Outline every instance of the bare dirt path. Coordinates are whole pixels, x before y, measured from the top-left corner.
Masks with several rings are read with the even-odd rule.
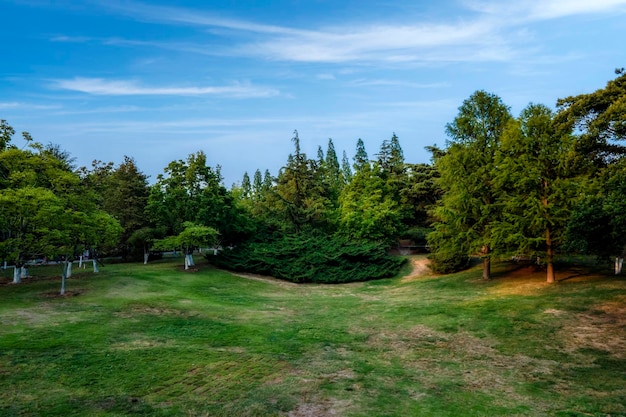
[[[409,259],[412,265],[412,271],[407,275],[402,278],[402,282],[407,282],[426,276],[430,276],[433,274],[428,265],[430,261],[426,257],[422,258],[413,258]]]

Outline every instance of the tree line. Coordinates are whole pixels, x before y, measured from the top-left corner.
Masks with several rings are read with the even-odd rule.
[[[349,274],[356,280],[393,275],[401,263],[389,260],[387,250],[401,240],[430,248],[433,268],[444,273],[465,267],[472,256],[482,257],[484,278],[489,278],[491,259],[505,256],[534,257],[546,266],[548,282],[554,282],[554,257],[561,253],[579,253],[606,257],[623,255],[626,239],[622,234],[626,225],[626,169],[621,142],[626,136],[626,74],[620,73],[603,88],[591,93],[559,99],[555,112],[545,105],[530,103],[516,118],[499,96],[479,90],[463,102],[455,119],[445,127],[448,138],[444,148],[428,147],[433,157],[430,164],[407,163],[397,134],[383,141],[371,158],[361,139],[357,141],[353,158],[338,157],[332,139],[312,157],[302,152],[298,132],[293,131],[293,151],[276,175],[257,169],[251,176],[245,172],[241,182],[226,189],[219,166],[210,167],[202,150],[167,165],[152,185],[130,156],[118,164],[94,161],[90,167],[77,168],[70,154],[55,144],[42,145],[23,132],[25,145],[20,148],[14,143],[14,130],[4,119],[0,123],[0,258],[16,265],[14,281],[18,283],[22,267],[36,256],[60,260],[65,276],[72,260],[84,253],[117,255],[126,260],[147,259],[163,250],[181,250],[185,255],[185,266],[193,265],[192,251],[200,247],[222,248],[217,255],[207,257],[214,263],[234,269],[275,274],[298,281],[344,282]]]

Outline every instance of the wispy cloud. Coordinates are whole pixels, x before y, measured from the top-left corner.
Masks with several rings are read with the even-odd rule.
[[[590,15],[612,13],[626,13],[626,0],[545,0],[541,1],[531,0],[524,0],[513,2],[505,2],[489,0],[485,1],[477,0],[469,0],[464,3],[470,9],[482,13],[502,17],[510,17],[517,21],[529,21],[554,19],[578,15]]]
[[[314,63],[338,63],[395,64],[447,62],[495,62],[512,61],[531,52],[532,37],[519,37],[519,31],[532,22],[576,15],[592,15],[600,13],[620,13],[626,11],[626,0],[522,0],[514,2],[505,2],[493,0],[467,0],[463,2],[465,8],[460,15],[453,15],[445,20],[433,21],[418,20],[410,23],[386,22],[382,17],[358,23],[348,21],[343,26],[323,27],[305,29],[273,25],[222,16],[218,14],[180,7],[160,6],[131,1],[117,1],[104,2],[100,6],[111,12],[139,20],[179,26],[196,26],[227,42],[218,45],[199,42],[140,40],[115,38],[105,39],[59,36],[51,39],[58,42],[84,42],[95,41],[114,46],[141,47],[154,47],[207,55],[228,55],[263,58],[269,60]]]
[[[77,77],[72,79],[55,80],[52,85],[53,88],[75,91],[95,95],[124,96],[140,95],[181,96],[190,96],[211,95],[232,97],[239,98],[258,98],[275,96],[279,94],[279,91],[271,88],[253,86],[248,84],[236,84],[228,86],[211,86],[199,87],[195,86],[175,87],[148,87],[139,85],[136,81],[128,80],[108,80],[100,78],[87,78]]]
[[[414,88],[420,89],[441,88],[448,87],[451,85],[445,82],[429,83],[420,83],[389,79],[357,79],[348,83],[349,86],[357,87],[370,86],[383,86],[385,87],[392,86]]]
[[[473,22],[457,24],[424,24],[400,26],[396,25],[375,25],[356,31],[352,28],[336,28],[298,34],[290,36],[274,37],[268,40],[246,45],[241,48],[245,53],[263,55],[270,59],[289,60],[305,62],[345,62],[361,60],[372,60],[394,62],[419,61],[430,51],[437,48],[445,48],[462,46],[476,48],[484,48],[499,41],[494,35],[493,25],[488,22]]]
[[[620,0],[549,0],[547,1],[540,1],[531,3],[529,7],[529,17],[539,19],[549,19],[558,18],[576,15],[583,15],[604,13],[613,12],[626,12],[626,0]]]
[[[100,5],[111,12],[124,15],[137,20],[177,25],[197,26],[210,31],[212,35],[225,37],[231,43],[228,48],[218,49],[195,43],[138,41],[121,39],[100,40],[115,45],[138,46],[145,45],[205,54],[251,56],[283,61],[340,63],[360,61],[405,62],[421,62],[437,59],[457,61],[453,57],[458,55],[458,51],[451,51],[447,59],[441,54],[429,53],[439,48],[466,48],[474,52],[462,55],[478,57],[482,60],[505,59],[510,57],[488,51],[501,43],[491,20],[482,20],[435,23],[420,22],[403,25],[381,21],[367,22],[355,26],[353,22],[348,22],[342,27],[324,27],[305,29],[263,24],[180,7],[166,7],[134,2],[116,2]],[[87,39],[58,36],[54,40],[83,42]],[[220,29],[227,32],[214,32]]]
[[[301,30],[278,26],[261,24],[250,22],[244,20],[232,19],[206,13],[202,13],[195,10],[178,7],[172,7],[152,5],[143,3],[130,1],[120,2],[110,1],[103,5],[106,9],[132,17],[139,20],[143,20],[170,23],[221,28],[249,32],[271,34],[283,34],[287,35],[301,33]]]
[[[38,104],[19,102],[0,102],[0,109],[20,109],[45,110],[58,109],[61,107],[58,105],[50,105]]]

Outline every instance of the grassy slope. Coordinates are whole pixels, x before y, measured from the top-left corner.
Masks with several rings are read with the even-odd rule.
[[[510,272],[499,267],[492,282],[481,282],[479,269],[444,277],[399,278],[366,283],[326,286],[289,284],[246,279],[203,266],[196,272],[185,272],[177,265],[167,261],[147,265],[108,265],[96,276],[83,272],[68,281],[68,289],[79,295],[57,298],[49,296],[60,288],[59,280],[43,280],[0,287],[0,416],[119,416],[123,415],[194,416],[468,416],[500,415],[553,416],[626,415],[626,281],[609,277],[582,275],[548,287],[542,274],[526,270]],[[40,267],[32,272],[51,273]]]

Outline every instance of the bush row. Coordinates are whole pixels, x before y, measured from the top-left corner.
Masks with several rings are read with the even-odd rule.
[[[214,265],[231,270],[266,275],[298,283],[340,283],[371,280],[394,276],[406,260],[388,255],[387,246],[381,243],[354,242],[340,236],[315,236],[289,235],[270,242],[250,242],[231,249],[224,249],[217,255],[207,255],[206,258]]]

